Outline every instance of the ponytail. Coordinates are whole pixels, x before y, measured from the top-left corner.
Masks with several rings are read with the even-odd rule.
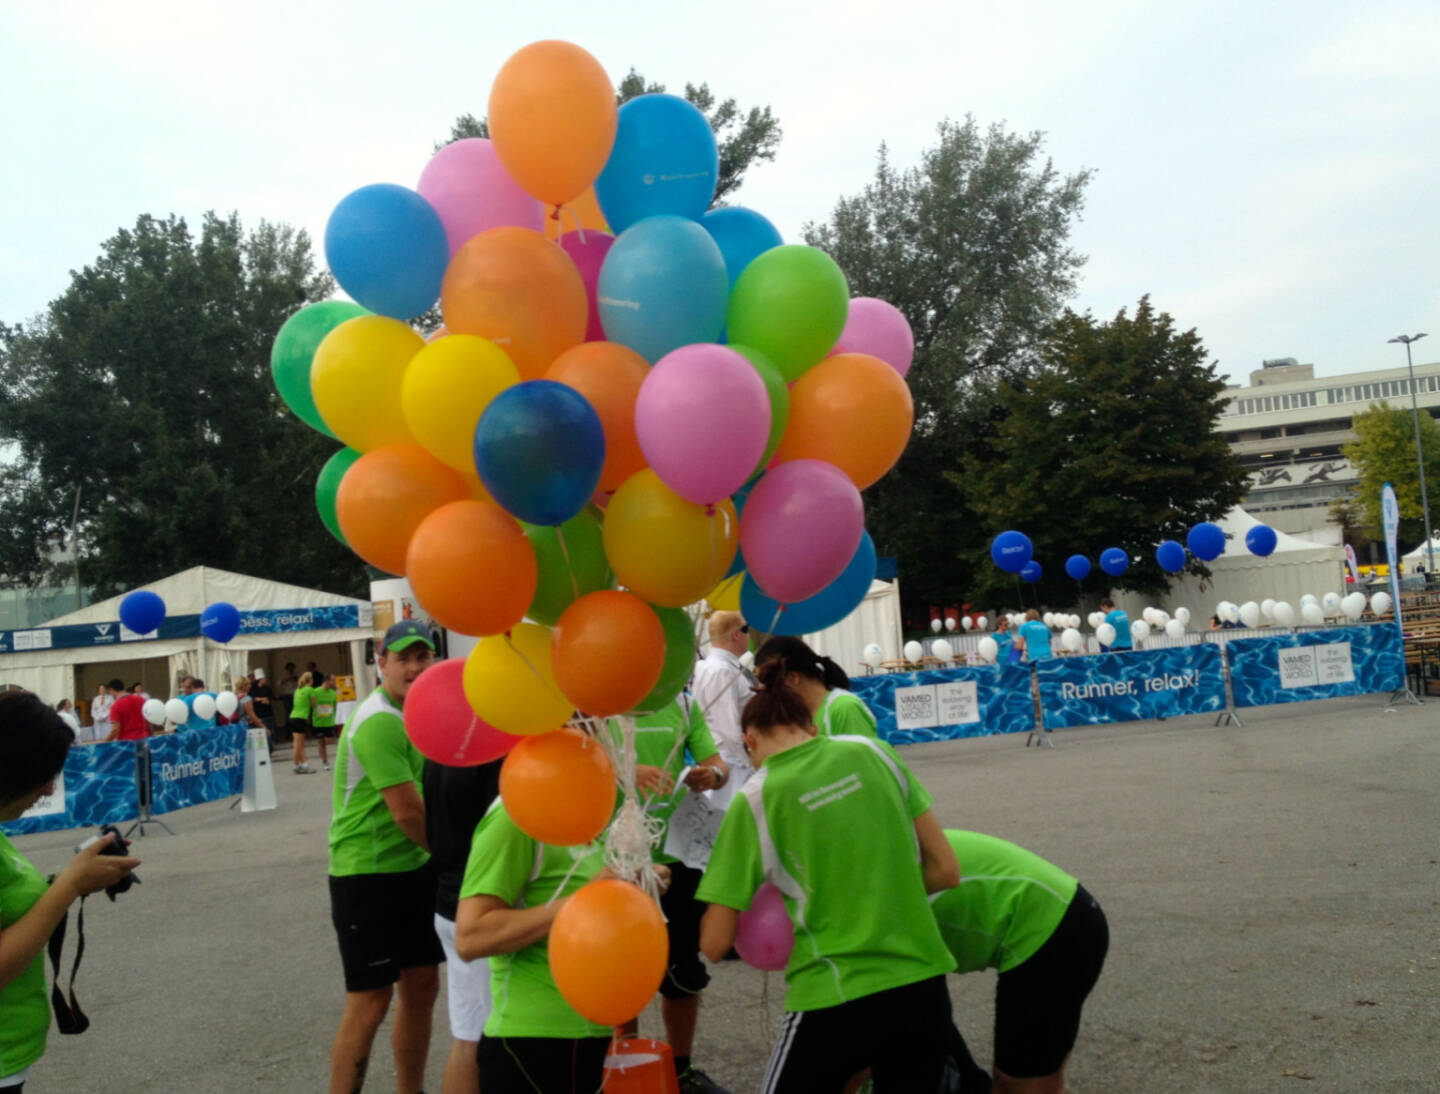
[[[809,706],[798,692],[783,681],[787,670],[782,659],[775,658],[758,667],[757,676],[760,685],[746,704],[741,715],[742,728],[764,732],[781,725],[809,726],[812,722]]]
[[[795,672],[802,676],[823,683],[827,690],[839,689],[850,690],[850,679],[843,669],[831,658],[817,654],[800,638],[793,636],[773,636],[765,641],[756,653],[755,662],[757,669],[772,662],[783,664],[782,680],[784,673]]]

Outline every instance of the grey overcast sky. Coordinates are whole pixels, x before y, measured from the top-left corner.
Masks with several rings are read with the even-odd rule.
[[[1178,3],[1108,1],[973,3],[950,0],[830,0],[826,4],[633,2],[528,4],[287,0],[225,5],[167,0],[14,2],[0,9],[0,86],[6,150],[0,168],[0,319],[14,323],[39,313],[109,236],[143,212],[199,217],[207,209],[297,224],[319,241],[328,212],[349,189],[378,180],[414,185],[432,146],[460,112],[484,113],[490,80],[508,54],[535,38],[564,37],[587,47],[616,79],[632,66],[677,90],[687,79],[776,111],[785,131],[778,162],[753,171],[738,200],[770,216],[789,239],[869,179],[882,140],[900,166],[914,163],[946,115],[1044,132],[1058,170],[1096,170],[1073,242],[1089,259],[1074,306],[1106,318],[1147,292],[1184,327],[1195,326],[1222,369],[1241,381],[1264,358],[1294,356],[1325,374],[1403,365],[1391,335],[1429,330],[1418,360],[1440,361],[1440,6],[1434,0]]]

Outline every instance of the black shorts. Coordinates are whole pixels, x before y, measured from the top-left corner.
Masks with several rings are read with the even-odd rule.
[[[571,1039],[519,1037],[498,1039],[483,1034],[477,1046],[480,1087],[486,1094],[534,1094],[537,1090],[549,1094],[594,1094],[601,1086],[610,1039],[606,1037]]]
[[[669,962],[666,975],[660,987],[661,996],[671,999],[685,998],[702,992],[711,980],[708,971],[699,954],[700,919],[708,905],[694,899],[703,872],[676,861],[670,864],[671,878],[669,887],[659,902],[666,918],[669,949]]]
[[[1083,1003],[1099,978],[1108,948],[1108,926],[1101,907],[1083,886],[1079,886],[1067,911],[1048,940],[1024,963],[999,975],[996,993],[994,1067],[1013,1078],[1034,1078],[1057,1073],[1076,1042]]]
[[[334,738],[337,734],[337,727],[334,725],[324,726],[314,725],[312,722],[304,731],[310,736],[316,738]]]
[[[445,956],[433,925],[436,883],[432,868],[428,865],[418,870],[395,874],[368,874],[329,878],[332,917],[338,940],[347,992],[375,990],[394,984],[404,968],[441,964]]]
[[[293,717],[288,720],[286,728],[291,734],[308,734],[312,731],[307,719]]]

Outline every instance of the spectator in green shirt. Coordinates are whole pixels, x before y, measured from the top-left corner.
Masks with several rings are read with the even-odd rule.
[[[294,693],[288,725],[292,736],[293,752],[292,757],[294,774],[313,774],[315,770],[307,764],[305,751],[306,737],[310,729],[311,709],[311,697],[314,681],[311,673],[307,672],[300,676]]]
[[[328,742],[335,737],[336,713],[338,701],[335,675],[327,673],[317,677],[319,684],[311,688],[309,699],[310,713],[310,727],[320,753],[323,771],[329,771]]]
[[[775,636],[766,640],[755,655],[756,672],[773,659],[783,663],[785,683],[805,699],[818,732],[825,736],[858,735],[878,739],[876,719],[863,700],[851,693],[849,676],[831,658],[817,654],[800,638],[792,636]]]

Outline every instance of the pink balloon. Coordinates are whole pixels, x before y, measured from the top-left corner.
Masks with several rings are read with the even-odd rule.
[[[423,672],[411,686],[404,703],[404,721],[407,734],[418,749],[429,759],[451,766],[473,766],[497,759],[509,752],[522,738],[499,731],[476,716],[465,697],[462,681],[465,658],[453,658],[438,663]]]
[[[855,298],[850,301],[847,321],[840,340],[846,352],[869,354],[887,362],[903,377],[907,375],[912,363],[914,351],[914,339],[909,323],[901,312],[886,301],[876,298]]]
[[[767,881],[757,890],[749,909],[739,914],[735,942],[735,948],[742,959],[755,968],[767,971],[779,971],[785,969],[794,946],[794,929],[779,889]]]
[[[585,285],[589,307],[589,319],[585,341],[605,341],[596,297],[598,278],[605,257],[614,241],[614,236],[606,232],[594,230],[587,230],[582,241],[580,231],[568,232],[560,236],[558,243],[574,262]]]
[[[695,504],[711,504],[726,498],[747,481],[764,453],[770,431],[771,409],[765,385],[756,369],[738,352],[718,344],[698,343],[678,348],[657,361],[641,386],[635,407],[636,437],[650,467],[676,493]]]
[[[539,201],[525,192],[503,168],[489,139],[467,138],[452,143],[437,151],[422,172],[417,189],[439,215],[445,228],[451,256],[473,236],[495,227],[514,226],[544,232],[545,208]]]
[[[793,604],[816,594],[840,576],[855,554],[863,532],[864,511],[860,493],[846,474],[833,465],[816,459],[785,461],[767,472],[749,493],[740,522],[740,541],[748,572],[767,596],[782,604]]]

